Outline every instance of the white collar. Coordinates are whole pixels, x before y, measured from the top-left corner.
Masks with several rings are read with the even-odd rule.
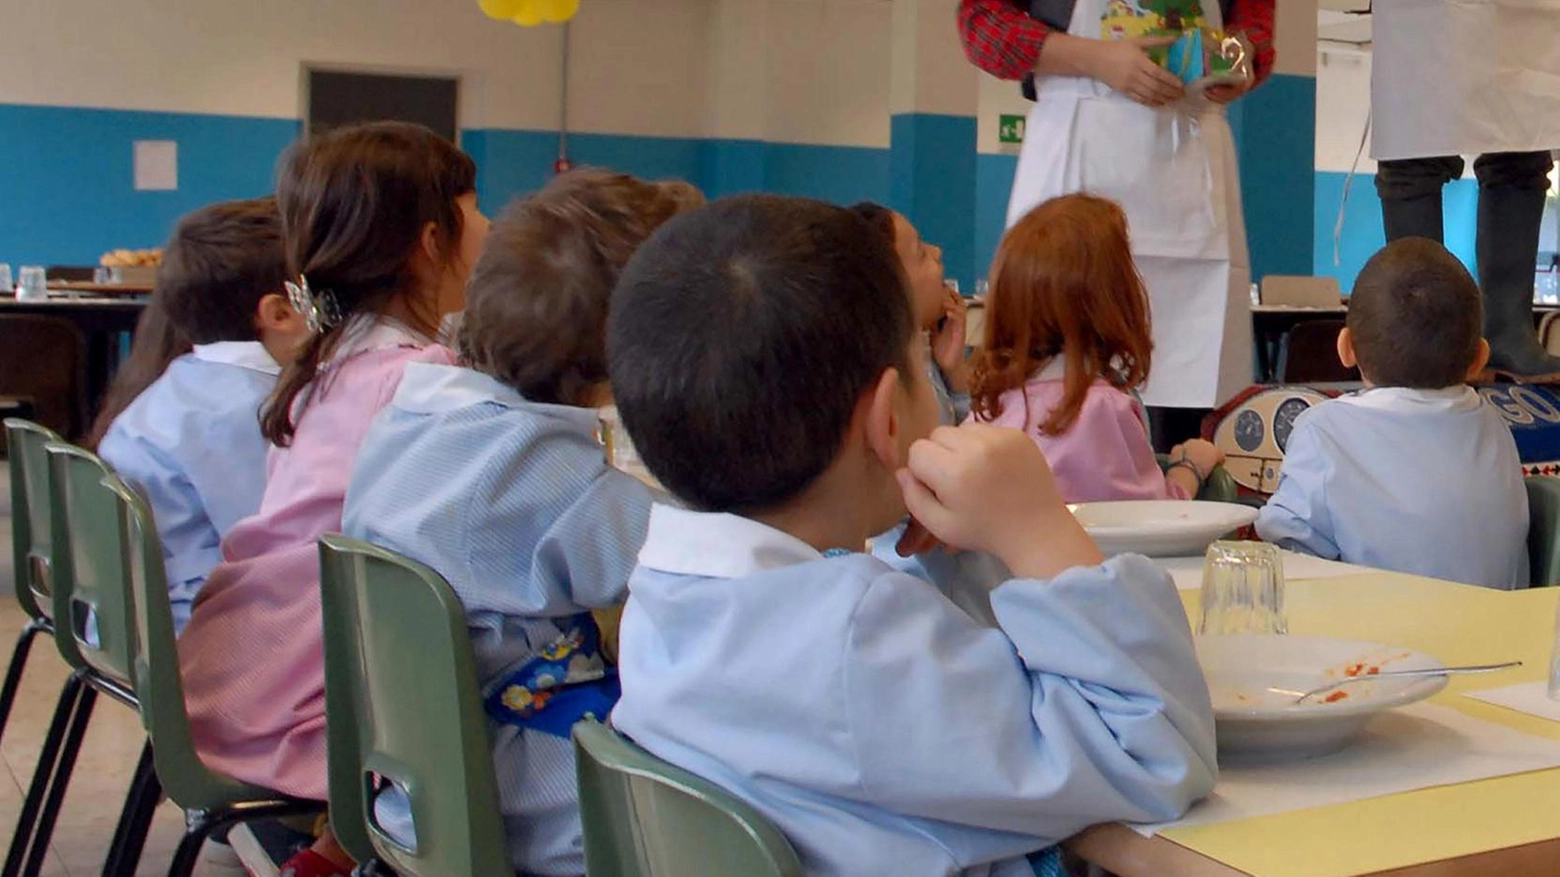
[[[402,347],[424,347],[432,342],[428,337],[394,318],[380,315],[363,314],[352,318],[343,333],[341,340],[331,358],[332,363],[356,354],[375,350]]]
[[[237,366],[271,375],[278,375],[281,370],[279,365],[259,341],[221,341],[207,344],[193,345],[192,353],[195,358],[205,362]]]
[[[570,422],[593,432],[597,423],[596,409],[554,404],[530,403],[517,390],[486,374],[467,367],[438,363],[412,362],[407,364],[392,404],[399,409],[418,414],[440,414],[480,404],[492,403],[507,407],[532,409]]]
[[[639,563],[648,568],[672,574],[722,578],[737,578],[820,559],[824,556],[811,546],[797,538],[760,522],[733,514],[696,512],[657,503],[652,506],[646,540],[639,554]]]
[[[1369,409],[1402,413],[1450,413],[1474,410],[1484,403],[1474,388],[1462,385],[1439,389],[1418,389],[1399,387],[1387,387],[1373,388],[1338,397],[1340,403]]]

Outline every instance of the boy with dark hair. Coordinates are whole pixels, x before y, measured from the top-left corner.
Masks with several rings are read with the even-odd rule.
[[[466,611],[493,733],[494,757],[513,866],[522,875],[584,875],[583,845],[569,728],[584,715],[606,716],[617,696],[617,681],[602,659],[599,630],[590,611],[620,605],[644,534],[652,496],[641,482],[608,466],[597,433],[597,407],[611,402],[604,338],[610,295],[621,267],[658,225],[703,199],[685,183],[648,183],[623,174],[583,169],[557,178],[539,193],[513,205],[492,225],[468,287],[455,364],[448,350],[437,347],[407,366],[393,401],[372,426],[362,446],[346,498],[342,530],[354,537],[388,547],[434,568],[450,582]],[[377,820],[400,842],[415,846],[415,829],[405,795],[393,788],[376,801]]]
[[[1466,382],[1483,370],[1491,354],[1481,335],[1481,292],[1466,268],[1440,244],[1423,238],[1405,238],[1388,245],[1371,259],[1358,277],[1337,347],[1342,363],[1360,368],[1366,390],[1317,405],[1297,418],[1287,448],[1279,486],[1255,524],[1263,540],[1325,558],[1503,589],[1529,585],[1527,501],[1517,449],[1507,425]]]
[[[213,567],[221,560],[221,539],[236,522],[258,511],[265,484],[268,445],[259,431],[258,411],[274,387],[280,369],[304,335],[303,322],[282,293],[285,270],[279,216],[274,198],[218,203],[183,216],[166,247],[150,305],[173,331],[148,334],[147,343],[164,346],[163,355],[131,356],[148,373],[124,377],[145,387],[113,417],[96,451],[149,499],[163,546],[176,629],[183,629],[196,595]]]
[[[647,467],[688,509],[654,505],[623,620],[620,662],[623,696],[612,715],[613,725],[656,755],[719,783],[757,807],[790,838],[810,875],[1025,875],[1054,864],[1054,844],[1097,821],[1173,819],[1212,787],[1216,773],[1213,719],[1184,611],[1169,579],[1141,556],[1105,560],[1063,505],[1039,449],[1019,432],[988,427],[942,428],[898,259],[887,241],[858,215],[820,202],[752,196],[725,200],[667,223],[634,257],[619,282],[608,323],[612,379],[620,416]],[[865,542],[908,512],[954,547],[992,551],[1018,575],[989,594],[995,627],[978,623],[929,584],[860,551]]]

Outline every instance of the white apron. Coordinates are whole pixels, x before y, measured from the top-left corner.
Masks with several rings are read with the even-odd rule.
[[[1122,205],[1128,218],[1134,256],[1149,292],[1154,345],[1149,379],[1141,394],[1150,406],[1215,408],[1252,383],[1252,334],[1250,312],[1250,273],[1233,140],[1221,106],[1190,96],[1177,106],[1159,109],[1146,107],[1094,80],[1081,77],[1036,76],[1037,101],[1030,112],[1009,205],[1008,226],[1044,200],[1080,191],[1113,199]],[[1077,0],[1069,33],[1097,40],[1107,0]],[[1220,5],[1208,1],[1203,7],[1207,26],[1221,26]]]
[[[1507,152],[1543,151],[1560,148],[1560,0],[1375,0],[1373,12],[1372,106],[1373,126],[1372,156],[1379,160]]]

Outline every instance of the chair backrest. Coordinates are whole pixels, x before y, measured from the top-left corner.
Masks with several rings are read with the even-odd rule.
[[[4,421],[8,450],[8,464],[10,479],[15,592],[18,602],[31,618],[52,618],[52,498],[50,468],[45,446],[61,441],[56,433],[36,423],[12,418]]]
[[[464,609],[451,588],[436,571],[380,547],[329,534],[320,541],[330,801],[333,827],[342,846],[359,861],[372,854],[404,877],[490,877],[513,872],[506,849],[487,718],[484,713]],[[378,828],[373,817],[374,776],[398,785],[409,798],[417,848],[404,849]]]
[[[1530,561],[1530,576],[1532,584],[1539,586],[1551,586],[1560,584],[1560,478],[1552,476],[1530,476],[1525,479],[1529,506],[1530,521],[1527,543]]]
[[[1540,343],[1550,354],[1560,353],[1560,331],[1556,331],[1557,319],[1560,315],[1560,311],[1549,311],[1541,318],[1538,329],[1538,335]]]
[[[588,875],[599,877],[801,877],[803,870],[791,844],[766,818],[744,802],[702,778],[657,759],[602,724],[587,719],[573,728]]]
[[[0,314],[0,394],[31,400],[35,419],[68,439],[79,435],[86,420],[84,343],[80,330],[69,320],[60,317],[25,314]]]
[[[1358,368],[1347,368],[1339,361],[1336,344],[1339,333],[1345,326],[1344,320],[1328,319],[1302,320],[1291,329],[1286,340],[1279,375],[1280,383],[1336,383],[1360,381]]]
[[[1341,284],[1333,277],[1321,277],[1268,275],[1263,278],[1259,292],[1259,298],[1262,305],[1323,308],[1336,308],[1342,304]]]
[[[50,466],[53,503],[52,533],[54,566],[53,603],[57,644],[64,659],[74,667],[86,666],[127,687],[132,685],[132,646],[130,574],[126,562],[125,528],[116,490],[120,480],[102,459],[88,451],[62,442],[46,445]]]
[[[132,639],[132,681],[143,725],[152,744],[157,776],[167,796],[186,810],[210,810],[237,802],[276,799],[276,794],[211,772],[200,760],[194,747],[179,667],[174,625],[166,578],[162,547],[151,509],[142,496],[117,478],[112,488],[125,528],[126,563],[131,587],[134,634]]]

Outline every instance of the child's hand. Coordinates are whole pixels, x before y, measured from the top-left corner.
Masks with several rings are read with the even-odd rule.
[[[1002,560],[1015,575],[1045,579],[1074,566],[1098,564],[1103,556],[1066,508],[1046,460],[1035,445],[1022,431],[974,423],[960,428],[942,427],[911,446],[907,468],[898,473],[908,510],[928,531],[952,547],[988,551]]]
[[[1225,462],[1225,454],[1211,443],[1201,439],[1194,439],[1172,449],[1171,460],[1187,459],[1196,467],[1199,478],[1205,480],[1214,469]]]
[[[948,288],[938,327],[932,334],[931,349],[934,361],[943,374],[951,390],[955,392],[968,392],[966,351],[967,305],[958,293]]]

